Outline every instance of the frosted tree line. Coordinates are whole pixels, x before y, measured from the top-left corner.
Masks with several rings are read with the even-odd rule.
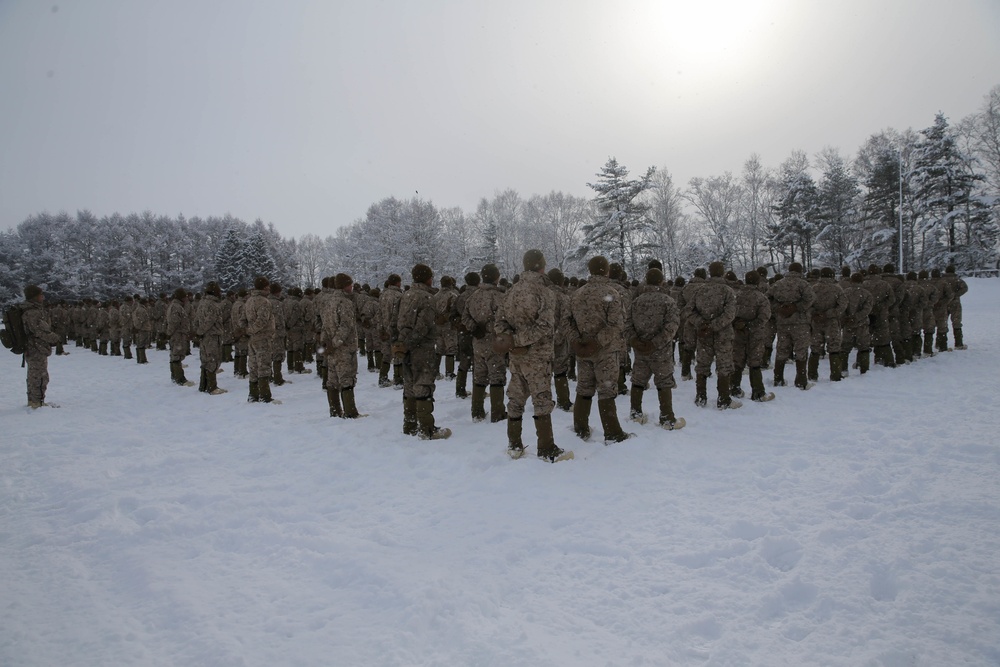
[[[872,135],[851,158],[830,147],[813,156],[796,151],[777,167],[766,167],[756,153],[746,159],[741,172],[692,178],[686,185],[675,184],[668,169],[648,167],[638,178],[612,156],[595,174],[590,198],[555,192],[525,197],[510,188],[481,199],[475,211],[440,207],[422,198],[386,198],[371,205],[365,215],[324,238],[312,234],[285,240],[272,223],[248,223],[231,216],[187,219],[144,212],[98,218],[88,212],[33,215],[0,236],[0,302],[17,300],[25,282],[41,284],[54,299],[111,298],[127,294],[153,295],[179,286],[197,289],[215,279],[227,290],[247,287],[257,273],[286,285],[318,286],[323,276],[346,271],[358,282],[380,285],[391,272],[405,276],[416,262],[429,263],[439,275],[460,276],[494,262],[507,277],[519,271],[521,256],[528,247],[542,248],[550,264],[568,275],[584,275],[586,259],[598,252],[623,265],[630,277],[641,278],[649,258],[661,260],[668,275],[690,275],[694,268],[718,259],[739,272],[763,265],[779,271],[795,260],[807,267],[880,264],[898,261],[902,229],[902,270],[955,264],[962,273],[997,272],[1000,247],[1000,86],[995,86],[978,111],[954,125],[939,113],[923,131],[887,129]]]

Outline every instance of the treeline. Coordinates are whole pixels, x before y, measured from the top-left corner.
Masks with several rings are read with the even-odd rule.
[[[273,225],[231,218],[173,218],[145,213],[96,218],[88,212],[34,215],[0,236],[0,301],[17,299],[25,282],[41,283],[55,299],[108,298],[127,293],[153,294],[179,286],[198,288],[212,278],[228,289],[247,285],[257,272],[288,285],[316,286],[324,276],[344,270],[359,281],[380,285],[389,273],[405,275],[416,262],[430,263],[438,275],[460,276],[491,261],[507,276],[519,271],[521,254],[529,247],[542,248],[549,262],[569,275],[582,275],[587,257],[601,252],[638,278],[649,258],[660,258],[669,275],[689,275],[694,268],[719,259],[738,272],[762,265],[780,269],[797,260],[808,269],[820,265],[860,267],[897,260],[902,243],[903,269],[956,265],[963,272],[998,268],[1000,224],[1000,86],[995,86],[977,112],[953,125],[940,113],[923,131],[886,130],[872,135],[851,159],[830,148],[812,157],[797,151],[776,168],[765,167],[757,154],[748,157],[741,172],[694,178],[683,187],[675,184],[668,170],[649,168],[637,179],[612,157],[597,172],[591,199],[555,192],[525,198],[509,188],[482,199],[474,211],[439,207],[426,200],[387,198],[371,205],[365,216],[324,238],[314,235],[284,240]]]

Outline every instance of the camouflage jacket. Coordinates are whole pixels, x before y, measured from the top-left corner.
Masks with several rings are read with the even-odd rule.
[[[166,332],[168,336],[188,336],[191,332],[191,324],[187,309],[183,303],[175,299],[171,303],[167,310],[166,317]]]
[[[813,286],[816,299],[813,306],[813,320],[824,321],[828,319],[839,320],[847,308],[847,298],[841,286],[833,278],[820,278]]]
[[[556,325],[555,317],[556,297],[550,288],[547,280],[542,274],[532,271],[525,271],[520,274],[519,279],[507,292],[496,315],[495,334],[512,334],[514,348],[525,348],[538,344],[545,346],[550,356],[553,352],[552,344]]]
[[[265,335],[273,335],[275,331],[274,315],[267,290],[255,290],[246,298],[239,326],[250,336]]]
[[[381,293],[379,301],[379,310],[381,318],[382,330],[379,334],[380,338],[393,342],[398,341],[398,328],[400,303],[403,296],[402,290],[397,286],[393,285],[388,287]]]
[[[396,329],[398,334],[397,340],[404,343],[410,351],[423,347],[433,347],[436,341],[435,311],[431,300],[432,296],[431,288],[424,284],[416,283],[402,296],[399,302],[398,317]]]
[[[276,337],[283,340],[286,333],[286,326],[283,300],[277,294],[271,294],[268,296],[273,313],[274,325],[274,332]]]
[[[759,289],[759,285],[742,285],[737,292],[736,316],[734,320],[734,329],[751,331],[759,329],[767,324],[771,316],[770,302],[763,292]]]
[[[626,322],[626,339],[631,342],[637,339],[642,342],[652,344],[652,352],[668,349],[673,340],[680,322],[678,306],[667,290],[655,285],[641,284],[630,305],[629,312]]]
[[[342,290],[335,290],[333,294],[323,302],[323,309],[320,315],[322,323],[322,339],[325,344],[335,348],[345,348],[349,350],[356,350],[358,346],[357,321],[354,303],[350,296]]]
[[[141,303],[134,303],[132,311],[132,325],[135,331],[142,332],[153,332],[153,324],[149,315],[149,309]]]
[[[49,356],[51,352],[51,347],[61,341],[59,335],[52,331],[49,319],[43,305],[35,301],[26,301],[21,304],[24,328],[27,336],[27,344],[25,353],[29,356]]]
[[[783,279],[775,281],[769,288],[768,293],[778,324],[791,325],[809,324],[811,320],[811,309],[816,297],[812,286],[803,278],[802,274],[794,271],[789,271]]]
[[[496,285],[488,284],[481,284],[468,298],[465,303],[465,307],[462,316],[462,325],[477,338],[492,338],[495,333],[494,327],[497,312],[504,298],[504,294]]]
[[[618,347],[624,341],[625,319],[620,293],[606,276],[592,275],[584,286],[580,287],[573,293],[570,303],[570,322],[569,339],[571,343],[582,340],[596,340],[601,348]]]
[[[843,315],[843,322],[845,327],[854,327],[863,324],[867,325],[869,316],[872,310],[874,304],[874,300],[870,291],[865,288],[862,284],[853,282],[843,289],[844,293],[847,298],[847,306]]]
[[[870,275],[865,278],[863,285],[872,294],[873,300],[872,314],[881,318],[887,318],[892,307],[895,301],[895,294],[891,286],[883,280],[880,275]]]
[[[722,277],[714,277],[702,283],[696,291],[690,304],[689,315],[690,321],[698,329],[708,326],[715,334],[731,326],[736,315],[736,296],[732,289]]]
[[[210,294],[206,294],[201,300],[195,315],[194,328],[195,335],[202,336],[210,335],[217,336],[221,336],[223,332],[223,310],[225,305],[217,296]]]

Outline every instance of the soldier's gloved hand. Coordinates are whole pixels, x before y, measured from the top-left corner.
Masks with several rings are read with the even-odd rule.
[[[698,331],[698,337],[703,339],[711,337],[712,333],[713,333],[710,325],[706,324],[700,327]]]

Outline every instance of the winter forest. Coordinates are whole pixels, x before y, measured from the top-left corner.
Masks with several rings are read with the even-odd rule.
[[[746,159],[741,172],[693,178],[685,185],[675,184],[667,168],[648,167],[638,177],[612,157],[596,171],[590,199],[557,192],[526,197],[510,188],[482,198],[474,211],[439,207],[427,200],[389,197],[370,205],[365,215],[326,237],[283,238],[274,223],[248,222],[230,216],[188,219],[145,212],[96,217],[88,211],[35,214],[0,235],[0,302],[17,301],[26,282],[42,285],[50,299],[111,298],[126,294],[154,294],[182,287],[197,290],[214,279],[226,290],[247,286],[258,273],[287,286],[317,287],[322,277],[343,270],[359,282],[380,286],[390,272],[406,276],[417,261],[431,265],[437,275],[459,276],[492,261],[508,277],[519,271],[524,249],[542,248],[550,264],[570,275],[584,275],[586,259],[599,253],[621,263],[631,277],[640,278],[650,257],[662,260],[667,276],[689,275],[694,268],[719,259],[738,272],[762,265],[780,271],[793,260],[807,267],[880,264],[897,261],[902,244],[903,271],[955,264],[963,274],[995,274],[1000,264],[1000,84],[987,93],[980,110],[955,124],[939,113],[922,131],[888,129],[871,135],[851,158],[830,147],[813,156],[796,151],[776,167],[764,165],[755,153]]]

